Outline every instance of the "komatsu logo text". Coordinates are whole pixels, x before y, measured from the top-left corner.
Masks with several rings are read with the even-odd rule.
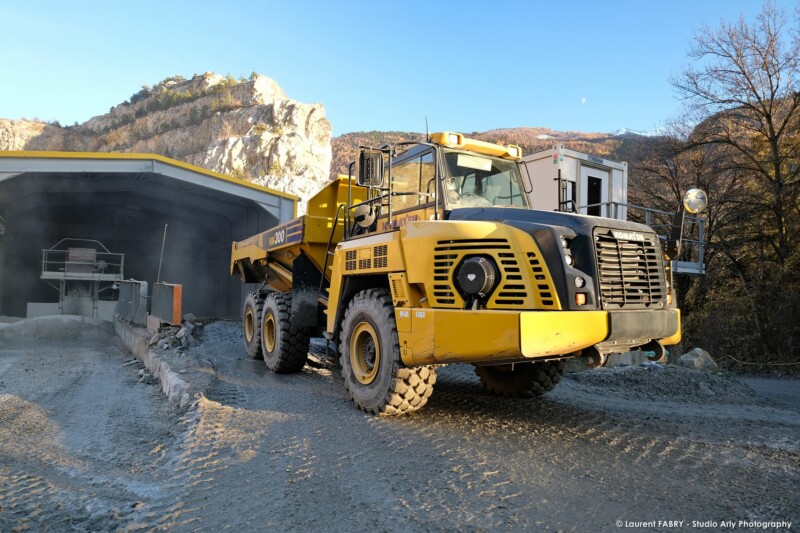
[[[642,241],[646,240],[644,235],[640,233],[628,231],[616,231],[612,230],[612,233],[615,238],[619,240]]]

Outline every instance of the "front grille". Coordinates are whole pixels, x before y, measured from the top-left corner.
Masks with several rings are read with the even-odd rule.
[[[657,238],[654,234],[634,232],[617,232],[604,228],[595,228],[594,238],[598,269],[600,289],[600,297],[603,308],[646,308],[666,303],[666,286],[664,275],[663,263]]]
[[[489,306],[493,308],[512,308],[525,306],[528,295],[523,279],[523,273],[510,245],[506,239],[480,239],[470,240],[456,240],[438,241],[434,251],[433,304],[442,307],[462,307],[464,302],[453,284],[455,270],[465,256],[477,254],[492,256],[499,269],[499,278],[498,285],[490,299]]]
[[[527,294],[519,266],[513,253],[507,252],[501,252],[496,255],[499,269],[500,267],[501,283],[493,296],[495,306],[519,306],[524,305]]]
[[[531,298],[530,289],[526,282],[529,278],[523,258],[521,263],[513,251],[510,243],[505,239],[461,239],[457,240],[438,241],[434,249],[433,264],[433,280],[432,303],[438,307],[462,308],[464,302],[453,281],[456,270],[464,258],[471,255],[482,255],[491,257],[498,269],[498,277],[497,286],[486,305],[491,309],[528,309],[535,305],[542,307],[553,306],[554,302],[550,301],[545,305]],[[551,290],[550,286],[546,285],[547,290]],[[543,292],[551,297],[548,291]]]
[[[555,289],[550,283],[545,275],[544,264],[535,253],[531,251],[527,255],[534,279],[533,284],[538,303],[538,308],[547,308],[554,309],[557,307],[554,297],[555,293]]]
[[[434,273],[433,300],[435,305],[445,307],[459,307],[463,304],[452,282],[455,268],[463,257],[468,254],[478,252],[489,252],[505,250],[511,250],[508,242],[504,239],[459,239],[455,240],[438,241],[434,251]]]

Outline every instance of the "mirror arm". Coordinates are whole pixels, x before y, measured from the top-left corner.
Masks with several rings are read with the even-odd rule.
[[[676,259],[680,253],[681,249],[681,239],[683,232],[686,209],[682,204],[679,209],[675,214],[673,220],[669,239],[666,244],[664,254],[667,259],[671,261]]]

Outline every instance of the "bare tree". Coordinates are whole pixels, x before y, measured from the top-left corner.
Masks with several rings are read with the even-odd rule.
[[[763,225],[769,229],[762,236],[774,253],[774,259],[781,265],[788,259],[794,247],[790,218],[797,218],[798,183],[800,179],[800,143],[797,135],[800,124],[800,93],[797,88],[800,77],[800,36],[796,19],[791,27],[785,14],[768,1],[752,25],[742,18],[735,24],[722,23],[716,31],[705,25],[696,36],[689,55],[697,61],[697,66],[689,66],[673,83],[697,117],[709,117],[699,124],[690,138],[690,145],[701,146],[718,145],[724,152],[729,168],[747,175],[755,182],[752,201],[762,207]]]
[[[800,251],[795,238],[800,232],[800,71],[800,34],[797,17],[792,19],[768,1],[751,24],[741,17],[736,23],[721,23],[717,29],[706,25],[697,33],[689,54],[695,61],[671,82],[685,100],[688,114],[696,125],[674,157],[672,181],[678,181],[678,174],[696,173],[698,183],[705,181],[712,193],[711,228],[711,250],[725,260],[709,273],[709,309],[714,309],[714,320],[728,320],[734,336],[748,334],[741,327],[741,317],[718,315],[713,298],[728,301],[731,315],[748,307],[750,325],[770,353],[795,356],[800,339],[800,328],[781,319],[798,307],[796,301],[800,294],[796,265]],[[732,300],[734,293],[743,295],[741,302]]]

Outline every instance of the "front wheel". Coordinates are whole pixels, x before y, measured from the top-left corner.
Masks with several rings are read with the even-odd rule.
[[[388,291],[383,289],[371,289],[357,293],[346,310],[342,324],[340,350],[340,360],[346,388],[350,397],[361,410],[378,415],[400,415],[416,411],[425,405],[432,392],[436,379],[435,368],[426,366],[411,368],[405,367],[401,360],[392,300]]]
[[[529,398],[540,396],[554,388],[560,382],[565,364],[565,361],[547,361],[549,362],[523,363],[489,366],[475,366],[475,372],[486,390],[508,397]]]

